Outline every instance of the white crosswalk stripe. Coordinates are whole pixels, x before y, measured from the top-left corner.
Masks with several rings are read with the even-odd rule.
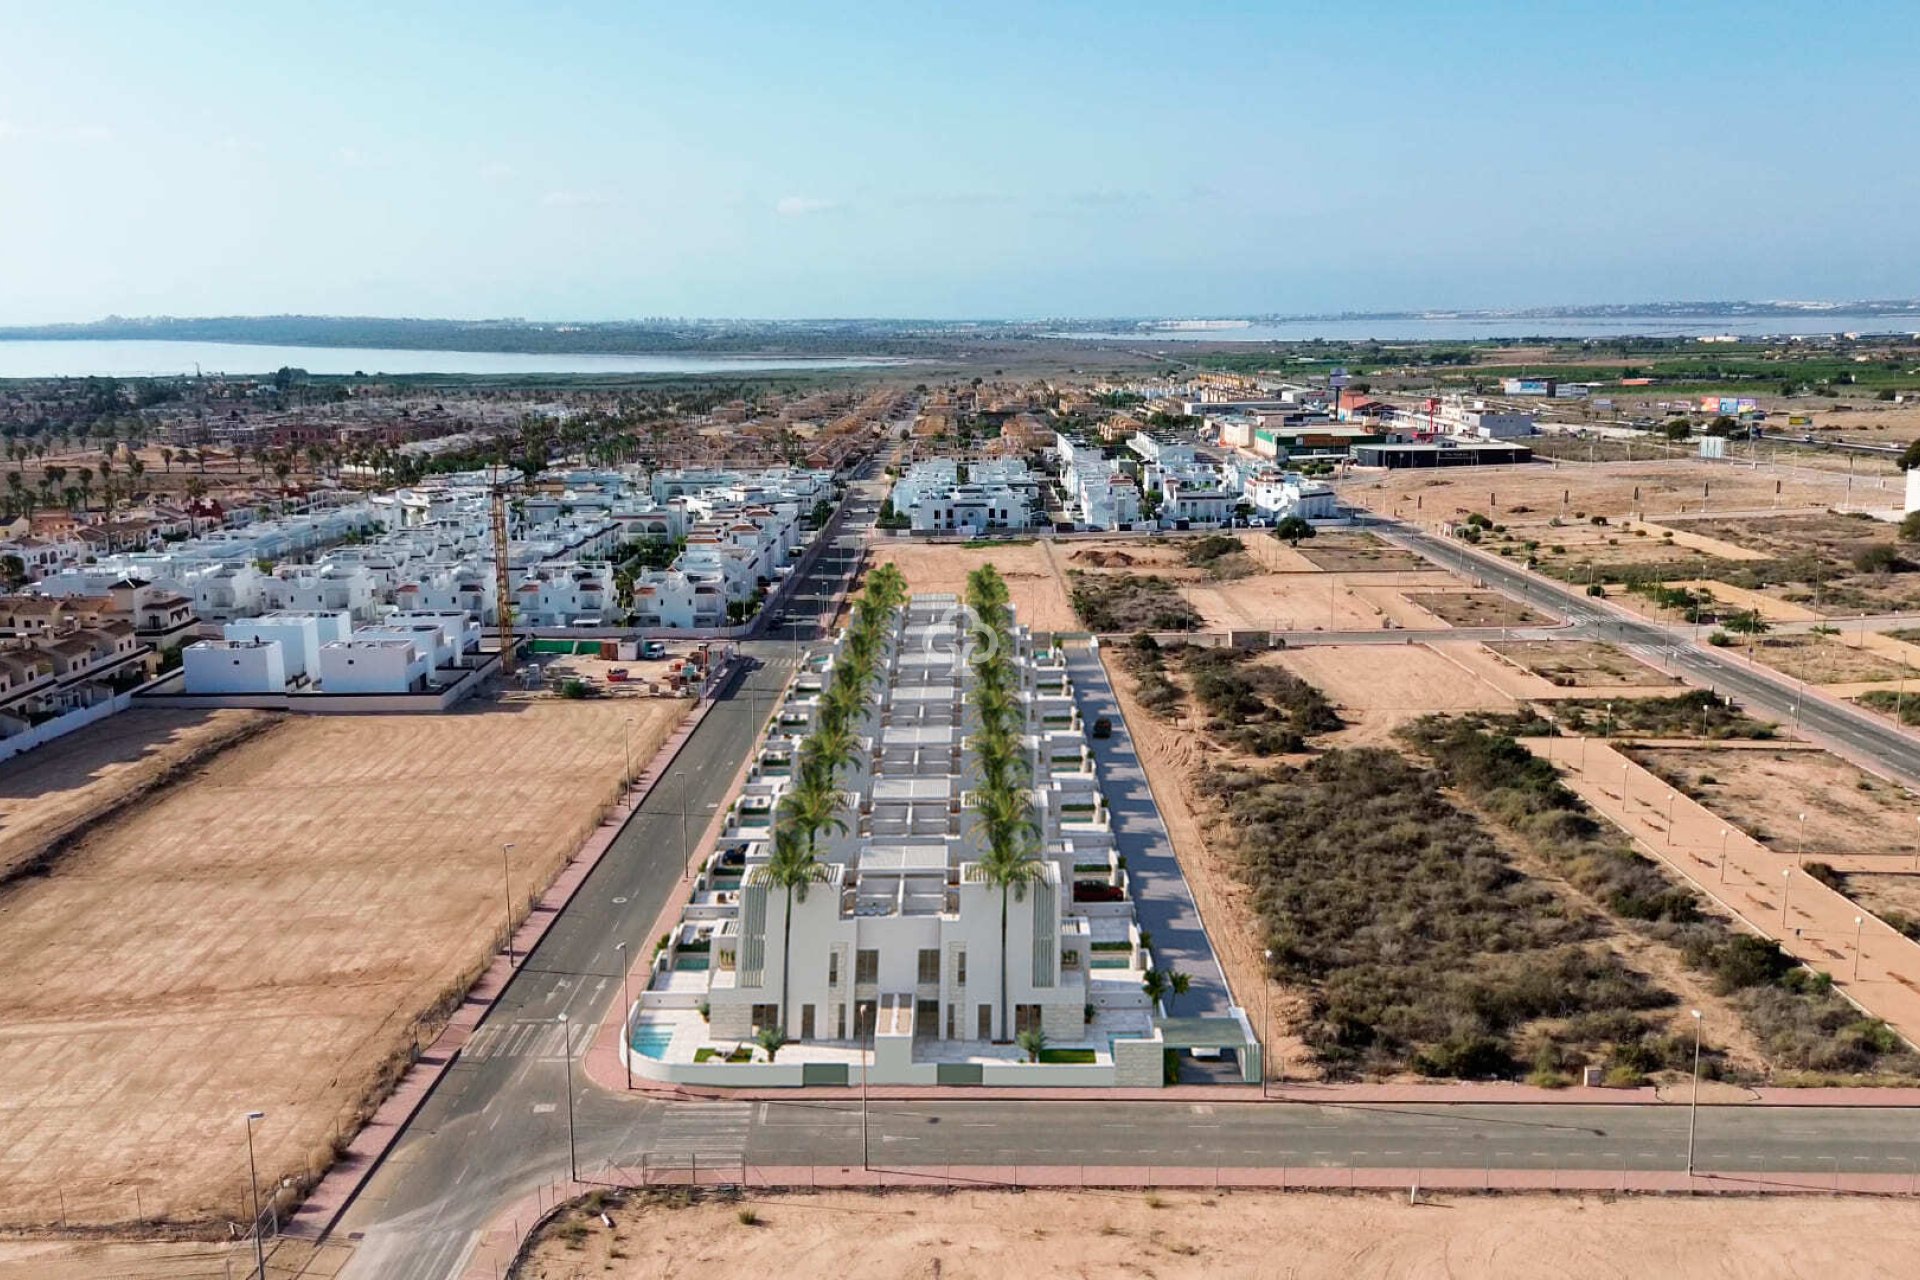
[[[474,1062],[483,1062],[499,1058],[532,1057],[536,1059],[558,1061],[567,1048],[576,1059],[584,1051],[594,1032],[594,1027],[573,1023],[566,1028],[547,1020],[522,1020],[508,1023],[484,1025],[470,1038],[461,1054],[463,1059]]]
[[[651,1157],[693,1156],[738,1159],[745,1155],[755,1109],[753,1103],[690,1103],[675,1105],[666,1112],[653,1139],[646,1146]]]

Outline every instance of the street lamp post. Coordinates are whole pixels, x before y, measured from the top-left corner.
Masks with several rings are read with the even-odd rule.
[[[503,871],[503,892],[505,908],[506,948],[509,967],[513,967],[515,956],[513,937],[514,924],[510,880],[510,851],[517,846],[514,842],[506,842],[502,844]]]
[[[562,1035],[562,1050],[568,1132],[569,1160],[569,1182],[577,1180],[576,1140],[572,1090],[570,1027],[567,1014],[563,1012],[556,1016]]]
[[[1799,851],[1797,861],[1798,865],[1803,866],[1807,849],[1806,842],[1806,823],[1807,815],[1804,811],[1799,814],[1799,830],[1797,846]]]
[[[1673,843],[1671,837],[1673,826],[1673,819],[1675,803],[1677,799],[1677,792],[1670,792],[1669,801],[1666,817],[1666,824],[1663,834],[1663,842],[1670,847]]]
[[[1695,1148],[1697,1128],[1697,1109],[1700,1074],[1702,1011],[1695,1009],[1690,1011],[1695,1026],[1693,1065],[1693,1079],[1690,1103],[1686,1172],[1689,1177],[1693,1176],[1695,1165]]]
[[[633,804],[633,773],[631,765],[631,731],[633,722],[630,717],[623,720],[623,748],[624,754],[623,793],[630,812]]]
[[[624,941],[615,944],[620,957],[623,1002],[620,1026],[622,1048],[621,1054],[626,1070],[626,1088],[630,1091],[632,1087],[631,1072],[632,1043],[629,1024],[632,1014],[632,1005],[630,991],[628,944]]]
[[[1781,921],[1781,926],[1783,937],[1787,924],[1792,868],[1786,868],[1782,870],[1783,880],[1783,891]]]
[[[1853,959],[1852,976],[1853,980],[1858,981],[1860,972],[1861,951],[1863,940],[1864,917],[1860,915],[1855,915],[1854,920],[1856,927],[1856,936],[1855,951]]]
[[[1726,875],[1727,844],[1731,829],[1723,826],[1719,866],[1719,882],[1724,884]]]
[[[1265,966],[1263,970],[1262,1085],[1263,1100],[1268,1096],[1268,1079],[1271,1073],[1269,1058],[1271,1046],[1271,966],[1274,956],[1273,950],[1269,948],[1263,951]]]
[[[256,1258],[256,1269],[259,1280],[264,1280],[265,1274],[263,1245],[260,1234],[260,1218],[261,1214],[253,1139],[253,1125],[264,1117],[265,1113],[257,1110],[246,1113],[245,1122],[253,1219],[251,1228]]]

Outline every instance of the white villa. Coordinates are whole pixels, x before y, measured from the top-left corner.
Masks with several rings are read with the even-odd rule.
[[[968,743],[979,722],[968,695],[966,614],[954,595],[918,595],[899,613],[867,714],[855,729],[863,747],[842,779],[841,831],[829,826],[819,837],[820,880],[791,904],[766,878],[773,821],[831,679],[839,648],[812,659],[794,678],[730,809],[720,842],[699,871],[692,900],[654,958],[645,991],[630,1010],[629,1059],[637,1075],[686,1083],[755,1085],[848,1084],[860,1078],[891,1084],[1039,1084],[1159,1087],[1165,1042],[1141,983],[1149,964],[1062,650],[1013,627],[1042,870],[1036,881],[1005,895],[980,874],[984,843],[972,796],[980,777]],[[771,1063],[751,1048],[755,1032],[780,1027],[790,1039]],[[1030,1028],[1044,1032],[1048,1048],[1036,1064],[1011,1041]]]

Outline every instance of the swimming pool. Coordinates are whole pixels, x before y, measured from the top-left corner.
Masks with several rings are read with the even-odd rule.
[[[676,971],[689,972],[705,971],[710,968],[711,956],[704,953],[683,953],[676,954],[674,967]]]
[[[632,1030],[631,1049],[642,1056],[657,1059],[662,1059],[673,1038],[674,1028],[671,1024],[655,1023],[636,1023]]]
[[[1091,956],[1090,963],[1091,968],[1098,969],[1124,969],[1131,966],[1131,953],[1102,953],[1096,952]]]

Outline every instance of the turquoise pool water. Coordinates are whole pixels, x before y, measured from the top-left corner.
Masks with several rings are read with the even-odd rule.
[[[1130,967],[1131,959],[1129,953],[1094,953],[1091,958],[1091,967],[1095,969],[1122,969]]]
[[[675,968],[677,971],[690,972],[704,971],[709,969],[711,960],[710,955],[703,953],[681,953],[676,956]]]
[[[639,1023],[633,1027],[631,1045],[633,1051],[643,1056],[656,1059],[662,1058],[672,1039],[674,1030],[672,1025]]]

